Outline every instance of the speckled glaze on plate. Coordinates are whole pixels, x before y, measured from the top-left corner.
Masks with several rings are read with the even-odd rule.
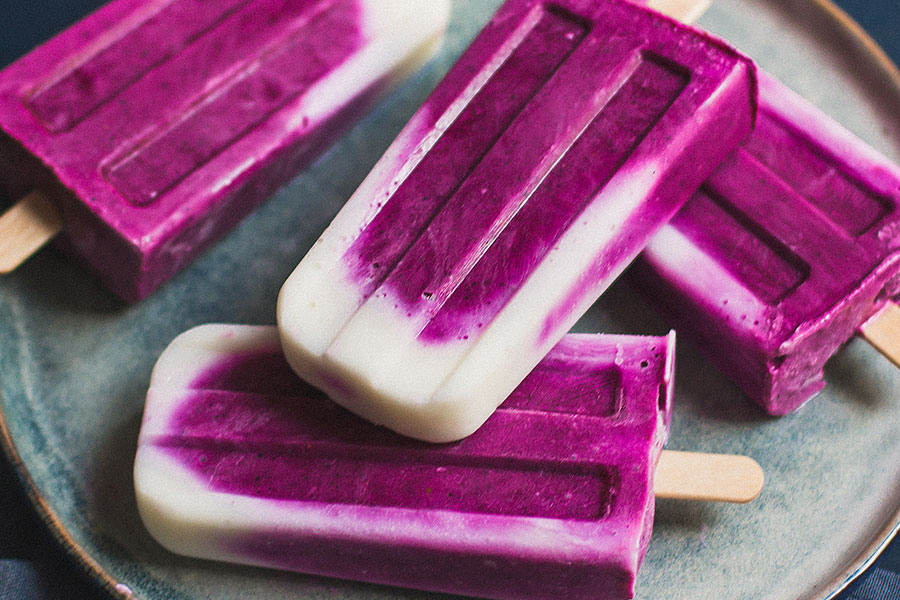
[[[203,322],[273,324],[275,295],[284,279],[346,200],[421,101],[492,13],[500,0],[460,0],[455,2],[452,26],[440,55],[393,94],[311,169],[298,177],[242,226],[147,301],[125,308],[53,249],[42,252],[17,273],[0,281],[0,429],[5,447],[41,513],[62,544],[88,572],[115,596],[150,600],[216,598],[425,598],[430,594],[184,558],[163,551],[144,530],[135,509],[131,471],[146,386],[156,357],[176,334]],[[638,586],[638,599],[823,599],[832,597],[881,550],[900,520],[900,373],[860,340],[854,340],[827,366],[827,390],[794,415],[779,419],[764,417],[683,338],[678,347],[677,400],[670,448],[750,454],[767,470],[767,487],[755,504],[737,506],[659,502],[655,531]],[[717,0],[699,24],[731,40],[769,70],[894,160],[900,160],[900,74],[856,27],[826,0]],[[668,328],[626,285],[616,284],[577,326],[578,330],[660,334]]]

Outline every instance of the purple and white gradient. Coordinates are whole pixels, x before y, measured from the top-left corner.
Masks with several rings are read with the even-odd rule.
[[[160,357],[151,379],[135,465],[135,484],[140,512],[150,532],[166,547],[181,554],[413,588],[494,598],[628,598],[651,535],[653,514],[653,473],[671,421],[674,337],[566,335],[476,434],[456,443],[435,445],[407,438],[353,415],[295,376],[284,360],[275,327],[206,325],[181,334]]]
[[[295,371],[339,403],[367,419],[413,437],[438,442],[459,439],[475,431],[671,217],[687,197],[749,131],[755,117],[755,70],[751,62],[719,41],[630,3],[568,0],[550,6],[536,0],[508,0],[470,46],[285,283],[279,299],[278,321],[286,354]]]

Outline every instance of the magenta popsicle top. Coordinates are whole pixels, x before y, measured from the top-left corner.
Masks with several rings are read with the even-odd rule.
[[[653,511],[653,472],[668,431],[673,383],[674,338],[567,335],[479,431],[452,444],[431,444],[406,438],[354,416],[297,378],[283,360],[274,329],[208,325],[185,334],[170,347],[180,346],[183,357],[157,367],[148,400],[138,453],[159,453],[210,492],[269,502],[274,520],[267,528],[216,527],[214,510],[208,511],[221,551],[241,562],[415,588],[488,597],[548,598],[564,591],[572,598],[628,598],[651,534]],[[191,376],[190,344],[207,354],[219,335],[224,348]],[[346,524],[344,533],[329,538],[329,518]],[[168,385],[174,364],[186,373],[174,375],[185,384]],[[386,531],[393,541],[365,531]]]
[[[348,78],[323,111],[321,98],[307,100],[330,75],[363,52],[373,33],[365,30],[363,0],[116,0],[0,72],[0,183],[5,192],[16,198],[38,187],[58,206],[63,218],[62,245],[97,274],[108,287],[129,301],[148,294],[234,225],[343,132],[390,82],[372,66],[355,80]],[[409,31],[407,44],[414,46],[422,31]]]
[[[886,300],[900,296],[900,170],[774,79],[760,73],[760,113],[755,131],[715,172],[646,251],[635,275],[680,329],[702,341],[699,345],[767,411],[777,415],[792,411],[823,387],[822,365]]]
[[[40,154],[75,191],[85,190],[85,202],[100,212],[126,216],[133,207],[144,207],[145,218],[125,220],[119,227],[126,235],[147,235],[160,225],[156,215],[173,212],[179,205],[165,194],[228,148],[235,141],[346,58],[362,41],[354,2],[294,2],[283,0],[237,0],[157,2],[150,3],[118,0],[7,68],[0,79],[5,106],[22,105],[37,122],[19,110],[3,116],[4,129],[35,153]],[[317,50],[314,61],[298,60],[317,43],[309,28],[332,34],[336,43]],[[93,197],[99,193],[108,198],[107,203]]]

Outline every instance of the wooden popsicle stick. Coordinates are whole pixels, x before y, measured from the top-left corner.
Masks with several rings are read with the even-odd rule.
[[[900,306],[890,301],[883,308],[860,327],[860,332],[863,338],[892,362],[895,366],[900,367]]]
[[[697,453],[676,451],[663,451],[658,462],[654,484],[654,494],[658,498],[714,502],[747,503],[758,497],[764,484],[764,472],[758,463],[750,457],[738,455]]]
[[[648,6],[653,9],[672,18],[687,24],[691,24],[705,12],[711,4],[711,0],[648,0]]]
[[[38,191],[32,191],[16,203],[0,216],[0,274],[7,274],[16,268],[62,230],[62,221],[57,210],[45,196]]]

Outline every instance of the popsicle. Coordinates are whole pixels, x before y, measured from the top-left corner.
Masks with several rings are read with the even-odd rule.
[[[58,242],[115,293],[130,302],[142,298],[176,273],[330,145],[387,90],[425,60],[436,47],[448,19],[448,0],[430,0],[427,11],[415,0],[115,0],[0,72],[0,191],[10,198],[24,198],[0,222],[0,270],[7,272],[61,230]]]
[[[152,374],[135,463],[135,484],[139,511],[149,531],[165,547],[180,554],[405,587],[493,598],[631,598],[634,580],[652,533],[654,468],[667,437],[672,405],[674,337],[567,335],[477,432],[458,443],[435,445],[406,438],[351,414],[299,379],[285,363],[275,327],[206,325],[182,333],[162,354]],[[731,500],[747,501],[758,495],[763,477],[758,465],[746,457],[725,458],[748,474]],[[660,472],[686,459],[683,452],[660,462]],[[678,488],[661,483],[675,497]]]
[[[760,72],[760,109],[757,127],[740,148],[723,163],[671,222],[653,239],[632,271],[633,278],[679,330],[688,336],[766,412],[779,416],[793,411],[824,387],[823,364],[861,328],[889,355],[892,342],[895,362],[899,359],[900,319],[894,302],[900,295],[900,169],[778,81]]]
[[[756,87],[753,63],[721,42],[646,9],[621,1],[566,0],[549,5],[535,0],[508,0],[427,100],[282,287],[277,319],[288,361],[302,377],[357,414],[409,436],[436,442],[456,440],[473,432],[510,393],[749,130],[754,120]]]

